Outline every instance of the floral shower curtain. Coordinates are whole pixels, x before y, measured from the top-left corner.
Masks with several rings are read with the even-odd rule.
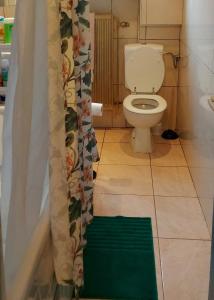
[[[92,220],[93,214],[93,174],[92,163],[99,159],[97,151],[94,131],[92,127],[91,104],[91,79],[90,56],[90,46],[89,1],[83,0],[62,0],[58,2],[49,0],[49,35],[50,39],[49,54],[49,99],[50,125],[50,183],[51,217],[52,236],[54,249],[54,261],[56,277],[58,285],[56,299],[71,299],[74,295],[78,297],[79,289],[84,284],[83,271],[83,249],[86,243],[84,236],[87,224]],[[60,28],[59,32],[56,20],[59,20]],[[59,50],[59,40],[61,45],[61,54]],[[58,10],[59,3],[59,16],[57,16]]]
[[[91,83],[89,25],[89,1],[83,0],[18,0],[16,10],[16,20],[12,50],[9,84],[6,107],[4,130],[4,146],[2,195],[4,226],[4,239],[6,244],[5,267],[5,277],[7,291],[12,287],[23,261],[34,231],[38,225],[42,208],[42,202],[49,198],[54,268],[58,285],[56,299],[66,300],[78,295],[79,289],[84,284],[83,271],[83,249],[86,243],[84,236],[87,224],[92,220],[93,210],[92,200],[93,196],[93,177],[92,162],[99,159],[96,147],[96,141],[91,122]]]

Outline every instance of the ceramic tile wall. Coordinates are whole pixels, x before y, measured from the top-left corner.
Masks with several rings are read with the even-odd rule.
[[[16,16],[15,15],[15,6],[13,5],[10,5],[6,6],[0,6],[0,15],[8,18]]]
[[[91,0],[91,10],[100,13],[111,13],[118,18],[120,23],[124,21],[129,22],[129,27],[125,28],[119,27],[118,38],[115,38],[115,42],[118,42],[119,72],[119,79],[114,81],[115,91],[118,91],[115,96],[115,102],[119,102],[122,103],[124,98],[130,93],[125,87],[124,60],[124,45],[137,42],[139,41],[143,43],[159,43],[164,45],[164,50],[167,52],[172,52],[175,54],[179,54],[180,26],[146,26],[139,28],[138,24],[139,18],[139,4],[138,0]],[[171,57],[168,55],[164,55],[164,59],[166,64],[166,74],[163,86],[158,94],[162,95],[167,100],[168,104],[168,109],[164,116],[163,123],[164,128],[168,128],[175,129],[176,123],[177,90],[178,84],[178,69],[173,68],[173,63]],[[96,120],[95,126],[102,127],[124,127],[128,126],[123,116],[122,106],[120,103],[120,107],[115,107],[111,110],[105,111],[103,118]]]
[[[214,187],[213,183],[214,177],[214,113],[208,103],[208,99],[214,94],[214,20],[213,18],[214,4],[213,0],[194,0],[194,4],[192,0],[184,0],[184,23],[181,36],[181,55],[180,74],[178,94],[178,114],[177,125],[182,137],[181,141],[195,186],[199,198],[211,232],[213,198],[214,196]]]
[[[16,4],[16,0],[4,0],[4,4],[7,5],[15,5]]]
[[[158,25],[162,24],[164,25],[169,24],[167,25],[176,24],[182,24],[182,16],[183,0],[141,0],[141,4],[143,9],[146,10],[146,14],[142,14],[141,20],[141,24],[148,24],[153,25],[157,24]]]

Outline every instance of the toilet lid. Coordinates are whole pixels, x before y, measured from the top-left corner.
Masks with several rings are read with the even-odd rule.
[[[130,89],[132,92],[143,93],[154,93],[158,92],[162,85],[164,79],[165,71],[165,67],[162,55],[160,52],[155,49],[148,47],[142,45],[142,46],[131,54],[130,55],[126,64],[126,87]]]

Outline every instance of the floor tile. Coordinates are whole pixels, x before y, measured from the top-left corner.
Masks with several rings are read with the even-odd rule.
[[[153,152],[151,155],[151,164],[154,166],[186,166],[187,164],[184,155],[183,151],[180,145],[174,145],[160,144],[156,144]]]
[[[208,298],[209,279],[210,259],[210,253],[211,243],[206,241],[180,240],[160,239],[161,262],[163,278],[165,300],[207,300]]]
[[[214,168],[214,146],[213,144],[211,148],[211,144],[205,142],[204,144],[181,145],[183,149],[189,165],[191,167],[213,168]]]
[[[191,176],[190,176],[188,168],[184,167],[152,167],[152,171],[154,190],[154,194],[160,196],[177,196],[192,197],[196,197],[196,192],[192,182]]]
[[[114,129],[108,130],[107,128],[106,132],[104,142],[112,142],[129,143],[131,141],[131,137],[132,129]]]
[[[96,137],[98,143],[102,143],[104,139],[105,131],[104,129],[95,129],[95,133]]]
[[[125,194],[146,195],[153,195],[152,181],[151,176],[151,168],[146,166],[134,166],[112,165],[100,165],[99,168],[98,176],[96,181],[95,190],[97,193],[112,194]]]
[[[94,194],[94,215],[99,216],[115,216],[138,217],[149,217],[152,219],[153,233],[153,237],[157,237],[156,219],[155,212],[154,200],[153,196],[146,196],[126,195],[122,195],[100,194]]]
[[[162,136],[153,135],[153,142],[156,144],[167,144],[174,145],[178,145],[180,144],[180,140],[179,139],[173,140],[168,140],[161,137]]]
[[[159,237],[164,238],[172,238],[195,239],[205,239],[209,240],[210,237],[206,223],[200,207],[199,200],[196,198],[169,197],[160,197],[156,196],[155,199]]]
[[[150,166],[150,159],[149,154],[134,153],[132,149],[132,147],[130,143],[104,143],[103,146],[102,154],[100,163],[103,164],[115,164],[136,165],[143,165]]]
[[[158,239],[154,238],[153,242],[154,242],[155,261],[156,267],[156,277],[157,281],[158,295],[158,300],[163,300],[163,287],[162,283],[161,266],[160,261],[159,246]]]

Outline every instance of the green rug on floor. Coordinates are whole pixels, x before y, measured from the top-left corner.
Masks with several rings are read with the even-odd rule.
[[[147,218],[110,217],[95,217],[91,225],[88,226],[87,233],[88,244],[84,252],[84,269],[85,283],[84,288],[81,293],[81,298],[98,299],[114,299],[158,300],[156,278],[154,251],[153,243],[151,219]]]

